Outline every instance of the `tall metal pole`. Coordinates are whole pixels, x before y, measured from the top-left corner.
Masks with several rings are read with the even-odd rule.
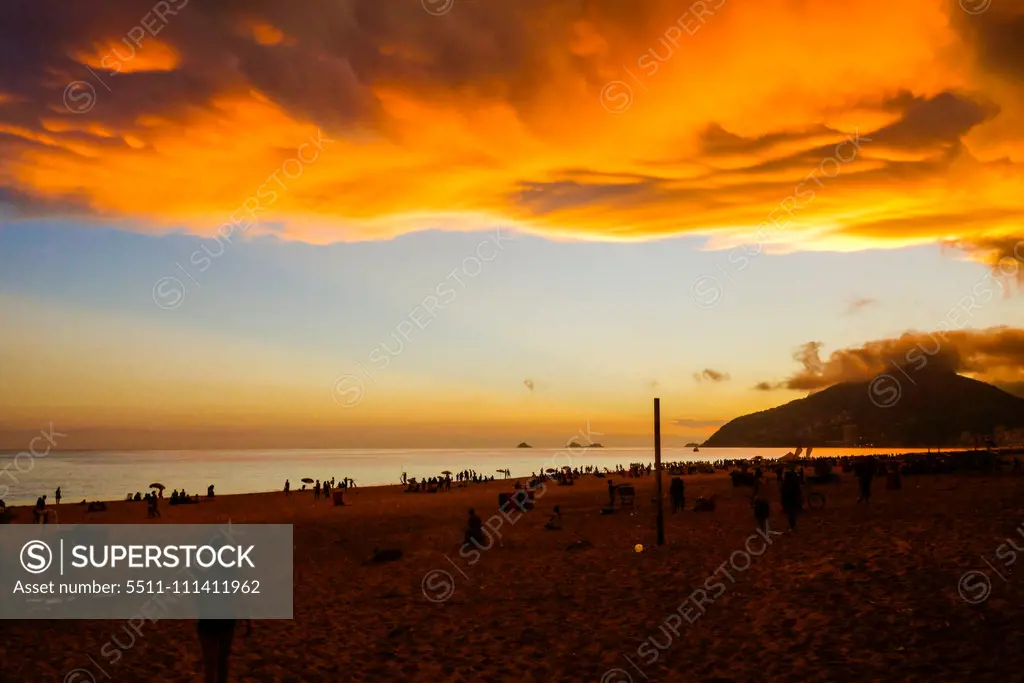
[[[664,527],[663,504],[662,479],[661,440],[660,417],[660,398],[654,398],[654,422],[655,444],[655,466],[657,493],[658,508],[657,513],[657,542],[659,546],[664,545]]]

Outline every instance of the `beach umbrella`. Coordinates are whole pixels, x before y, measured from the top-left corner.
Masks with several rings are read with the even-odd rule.
[[[306,478],[301,479],[301,482],[304,483],[310,484],[314,483],[314,479],[308,477]]]
[[[440,473],[446,475],[451,475],[452,473],[452,472],[448,470],[445,470]]]
[[[556,470],[552,468],[548,468],[544,471],[549,474],[553,474],[556,473]]]
[[[166,487],[161,483],[150,483],[149,488],[164,490]]]
[[[496,472],[499,473],[503,473],[506,471],[503,469],[497,469]]]

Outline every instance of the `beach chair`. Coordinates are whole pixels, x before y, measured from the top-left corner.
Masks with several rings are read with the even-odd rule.
[[[617,492],[619,496],[621,506],[634,506],[635,488],[632,486],[621,485],[617,487]]]

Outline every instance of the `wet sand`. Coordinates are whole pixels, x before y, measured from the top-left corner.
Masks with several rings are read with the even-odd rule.
[[[888,491],[877,479],[870,509],[856,505],[857,485],[849,474],[838,485],[815,487],[829,496],[826,508],[805,513],[795,534],[756,536],[748,489],[735,489],[724,475],[686,476],[688,508],[698,495],[718,494],[716,513],[665,513],[666,546],[656,546],[653,476],[624,481],[638,487],[634,508],[599,515],[607,500],[605,480],[586,477],[570,488],[549,485],[534,511],[503,521],[500,543],[478,555],[459,552],[468,507],[486,518],[497,511],[497,493],[512,489],[508,482],[481,484],[438,494],[403,494],[398,487],[361,488],[345,493],[350,505],[338,508],[305,492],[221,496],[198,505],[161,507],[162,519],[147,521],[145,503],[110,502],[107,513],[84,514],[84,506],[61,504],[60,523],[294,523],[295,620],[256,622],[250,639],[235,639],[232,681],[599,681],[609,683],[652,681],[1014,681],[1024,667],[1019,635],[1024,626],[1023,576],[1016,578],[995,551],[1011,537],[1024,547],[1015,529],[1024,522],[1024,477],[971,475],[906,477],[902,491]],[[195,622],[163,620],[134,633],[121,621],[0,623],[0,681],[201,681]],[[991,595],[974,605],[961,597],[957,582],[972,569],[991,578]],[[403,549],[403,559],[383,565],[365,564],[375,547]],[[772,530],[785,529],[774,478],[768,480]],[[972,575],[963,590],[972,601],[985,595],[981,575]],[[555,503],[563,510],[563,530],[543,529]],[[19,508],[19,522],[32,519],[29,509]],[[568,549],[577,540],[590,546]]]

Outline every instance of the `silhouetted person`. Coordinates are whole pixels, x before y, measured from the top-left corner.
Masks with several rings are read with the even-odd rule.
[[[781,492],[781,499],[782,507],[787,516],[791,532],[796,530],[797,515],[803,510],[803,494],[799,475],[793,471],[788,471],[784,477]]]
[[[59,505],[61,501],[62,496],[61,493],[61,487],[58,487],[55,492],[55,495],[56,505]]]
[[[551,530],[561,530],[561,518],[560,509],[557,504],[554,508],[554,513],[547,523],[546,522],[545,528]]]
[[[214,484],[213,486],[212,484],[208,486],[208,490],[207,494],[208,498],[213,498],[215,494],[214,493]]]
[[[200,619],[197,623],[197,632],[201,646],[204,670],[204,683],[227,683],[230,652],[234,636],[237,620],[233,619]],[[243,636],[247,637],[251,634],[252,626],[251,619],[245,619],[246,630]]]
[[[320,480],[316,480],[314,488],[314,501],[319,500],[320,496],[321,487]]]
[[[284,485],[284,492],[286,496],[290,494],[290,480],[286,479],[286,481]]]
[[[468,544],[471,541],[475,541],[478,546],[484,546],[483,524],[482,520],[476,515],[475,510],[471,508],[469,511],[468,526],[465,536],[464,543]]]
[[[673,513],[685,509],[685,485],[682,477],[674,477],[671,481],[669,490],[672,503]]]
[[[610,479],[607,482],[607,488],[609,496],[609,506],[614,508],[615,486]]]
[[[858,467],[857,475],[860,486],[860,495],[857,501],[858,504],[863,500],[866,504],[870,502],[871,487],[876,468],[877,467],[873,459],[869,458]]]
[[[755,500],[753,507],[755,517],[758,527],[766,536],[768,532],[768,522],[770,511],[770,507],[767,501],[762,498],[759,498]]]
[[[147,518],[158,518],[161,516],[158,507],[158,499],[155,493],[149,497],[148,502],[148,511]]]

